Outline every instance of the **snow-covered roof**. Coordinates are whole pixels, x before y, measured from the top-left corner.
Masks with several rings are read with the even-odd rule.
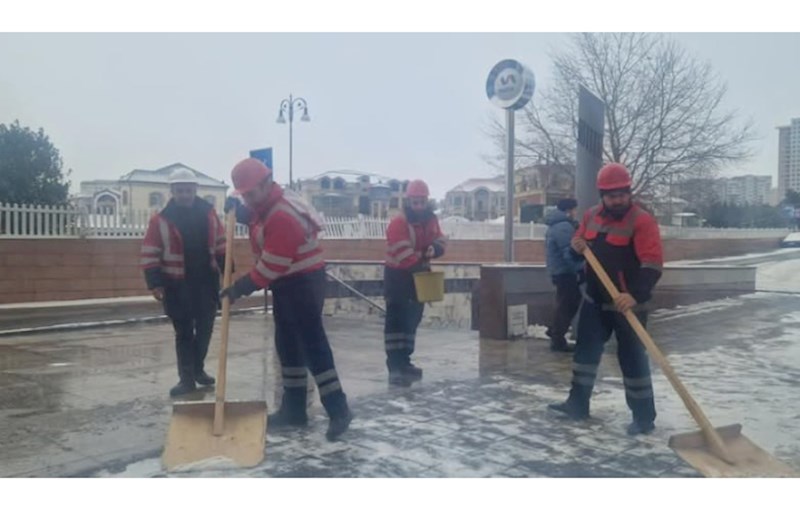
[[[395,179],[377,174],[373,173],[347,169],[338,169],[336,170],[330,170],[312,177],[308,180],[318,181],[324,178],[334,179],[339,178],[343,179],[346,183],[356,183],[361,182],[361,178],[368,177],[370,185],[384,184],[393,181],[402,182],[402,179]]]
[[[228,188],[227,184],[194,169],[181,163],[175,163],[155,170],[148,170],[136,169],[132,171],[120,178],[119,182],[134,182],[157,183],[167,183],[169,175],[177,169],[182,168],[188,169],[194,173],[197,177],[199,186],[208,187]]]
[[[505,184],[504,177],[503,175],[491,178],[471,178],[451,189],[450,192],[471,192],[483,187],[490,192],[499,192],[505,190]]]

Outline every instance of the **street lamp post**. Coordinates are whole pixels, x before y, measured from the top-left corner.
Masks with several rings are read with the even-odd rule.
[[[282,124],[287,122],[285,115],[288,115],[289,131],[289,185],[290,189],[294,189],[293,182],[292,166],[293,146],[293,122],[295,110],[304,112],[300,120],[306,122],[310,121],[306,100],[300,97],[295,98],[290,94],[289,98],[281,101],[279,109],[279,115],[276,122]]]

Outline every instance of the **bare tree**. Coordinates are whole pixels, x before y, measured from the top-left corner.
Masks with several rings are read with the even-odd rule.
[[[634,177],[634,192],[652,194],[675,183],[686,174],[718,171],[721,166],[743,160],[751,155],[750,144],[754,137],[751,122],[739,124],[735,111],[726,111],[722,104],[727,89],[708,63],[701,63],[673,41],[659,34],[611,33],[588,33],[572,35],[570,46],[551,54],[555,82],[521,112],[517,144],[520,164],[534,163],[543,159],[553,164],[574,165],[577,130],[577,98],[579,86],[583,85],[606,103],[603,160],[625,163]],[[505,129],[496,121],[487,132],[501,144]]]

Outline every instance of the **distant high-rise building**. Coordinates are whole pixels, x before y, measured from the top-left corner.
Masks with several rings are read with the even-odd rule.
[[[785,192],[790,189],[796,191],[800,191],[800,118],[793,118],[790,125],[778,127],[779,135],[778,178],[778,192],[781,199],[785,196]]]
[[[719,198],[723,202],[740,205],[751,204],[772,204],[772,177],[768,175],[744,175],[727,178],[720,178],[715,181]]]

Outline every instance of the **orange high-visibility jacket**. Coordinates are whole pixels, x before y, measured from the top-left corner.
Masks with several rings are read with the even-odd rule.
[[[438,220],[434,214],[429,220],[416,224],[409,223],[405,215],[401,214],[392,219],[387,229],[387,247],[385,265],[390,268],[407,269],[416,265],[420,262],[425,251],[429,246],[433,246],[438,253],[437,257],[442,254],[446,245],[446,239],[441,230]]]
[[[323,224],[320,216],[302,197],[290,190],[285,191],[274,183],[266,202],[253,212],[249,226],[251,247],[258,260],[248,275],[259,288],[267,288],[272,281],[288,276],[307,273],[324,268],[325,264],[322,248],[318,241],[318,233],[322,230]]]
[[[183,242],[178,228],[165,217],[162,211],[152,216],[140,250],[140,266],[145,272],[148,288],[162,287],[165,283],[160,278],[178,281],[185,278],[185,264]],[[213,207],[209,206],[208,215],[208,244],[209,264],[216,272],[220,271],[217,259],[224,260],[225,252],[225,234],[223,226]],[[157,268],[161,272],[152,272]],[[154,278],[154,273],[161,275]]]
[[[622,218],[616,219],[600,204],[586,211],[575,235],[586,239],[596,257],[620,291],[631,294],[640,304],[650,299],[652,290],[661,275],[663,267],[663,251],[659,227],[655,219],[635,203]],[[592,270],[587,267],[587,293],[593,300],[609,303],[610,298]]]

